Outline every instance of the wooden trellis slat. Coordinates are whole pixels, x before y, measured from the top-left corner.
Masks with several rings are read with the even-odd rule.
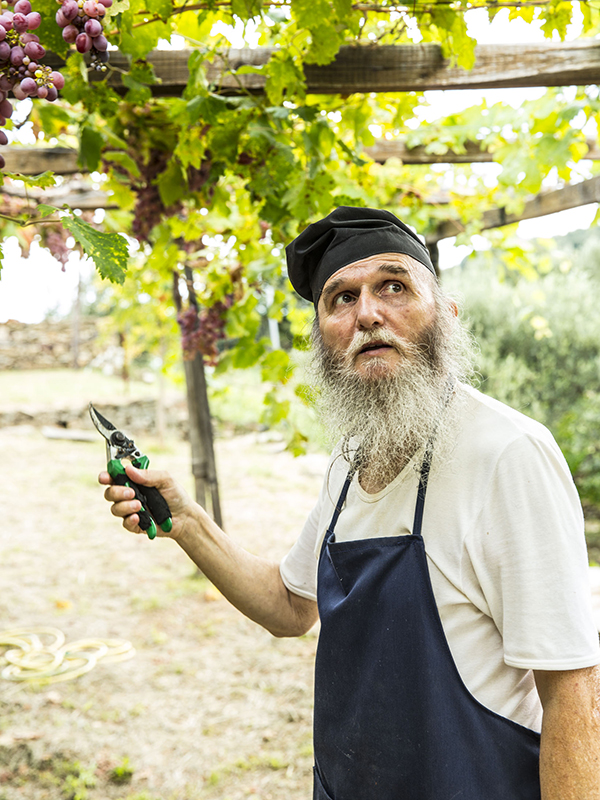
[[[489,209],[483,213],[482,230],[490,229],[574,208],[591,203],[600,202],[600,175],[576,184],[568,185],[556,190],[541,193],[526,202],[521,214],[509,214],[502,208]],[[58,206],[65,204],[82,210],[109,209],[117,207],[111,196],[104,192],[91,189],[82,184],[71,188],[67,185],[56,189],[44,192],[30,191],[28,195],[33,201]],[[432,245],[442,239],[456,236],[464,230],[460,221],[449,220],[440,224],[436,231],[427,236],[427,244]],[[4,186],[2,191],[9,196],[26,197],[23,189]]]
[[[42,203],[60,208],[64,205],[84,211],[94,211],[98,209],[113,209],[118,207],[115,201],[106,192],[94,189],[86,185],[71,186],[67,185],[54,189],[43,191],[32,189],[26,192],[23,188],[4,185],[1,193],[7,196],[28,199],[31,204],[31,212],[35,212],[35,204]]]
[[[526,202],[522,212],[518,214],[509,214],[502,208],[493,208],[484,212],[481,229],[485,230],[500,227],[522,221],[547,215],[593,203],[600,202],[600,175],[576,184],[568,185],[556,190],[541,193]],[[442,239],[456,236],[465,230],[459,221],[448,220],[440,224],[435,232],[427,236],[427,244],[433,244]]]
[[[403,163],[412,165],[442,163],[488,163],[494,160],[493,153],[486,149],[482,150],[478,142],[466,142],[464,152],[456,152],[450,149],[443,153],[432,153],[424,146],[409,148],[400,140],[385,140],[381,139],[373,146],[365,149],[366,154],[378,163],[383,163],[391,158],[399,158]],[[82,171],[77,162],[77,151],[71,148],[55,147],[50,148],[7,146],[0,150],[5,159],[7,170],[27,175],[36,175],[49,170],[59,175],[74,175]],[[600,160],[600,148],[596,142],[590,139],[587,143],[588,151],[584,157],[591,160]]]
[[[450,149],[443,153],[429,151],[427,146],[418,146],[410,149],[400,140],[389,140],[381,139],[373,146],[364,150],[376,162],[383,163],[390,158],[399,158],[404,164],[465,163],[489,163],[494,161],[494,154],[486,149],[482,149],[480,143],[475,141],[467,141],[463,152],[457,152]],[[586,141],[588,151],[583,158],[593,160],[600,160],[600,148],[595,140],[590,139]]]
[[[4,157],[6,165],[5,169],[10,172],[14,172],[24,175],[37,175],[50,170],[57,175],[73,175],[82,171],[77,164],[77,151],[71,148],[59,147],[51,147],[47,148],[7,146],[0,149],[0,154]]]
[[[475,67],[468,71],[453,65],[442,56],[441,47],[433,43],[410,45],[343,46],[333,63],[324,66],[304,65],[308,92],[320,94],[344,94],[371,92],[398,92],[455,89],[481,89],[594,84],[600,82],[600,41],[588,39],[564,43],[484,45],[477,46]],[[226,57],[217,57],[208,69],[208,81],[219,91],[226,94],[259,93],[264,92],[265,78],[262,74],[232,75],[226,71],[249,65],[259,67],[266,64],[273,52],[272,48],[229,49]],[[155,96],[180,96],[187,82],[189,50],[169,51],[155,50],[148,56],[160,82],[150,88]],[[109,84],[124,91],[119,70],[128,68],[127,58],[119,52],[111,53],[111,64],[118,69],[108,74]],[[63,62],[56,56],[49,54],[45,61],[55,68]]]

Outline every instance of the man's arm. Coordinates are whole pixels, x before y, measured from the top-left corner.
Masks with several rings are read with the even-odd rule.
[[[600,800],[600,666],[584,669],[565,671],[535,671],[535,679],[543,708],[540,760],[541,800]]]
[[[307,632],[318,619],[316,603],[290,592],[282,581],[278,564],[255,556],[241,548],[218,527],[201,507],[192,501],[167,473],[154,471],[139,471],[127,463],[126,470],[130,478],[139,484],[157,487],[169,505],[173,520],[173,529],[168,535],[158,529],[158,535],[173,538],[199,568],[230,602],[249,618],[260,624],[276,636],[298,636]],[[108,473],[104,472],[99,475],[99,482],[107,486],[104,497],[113,504],[111,510],[114,515],[123,519],[123,527],[132,532],[145,533],[138,527],[140,503],[134,499],[133,489],[112,484]]]

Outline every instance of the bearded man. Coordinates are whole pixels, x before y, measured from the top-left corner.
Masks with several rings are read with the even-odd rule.
[[[466,385],[472,361],[469,339],[458,320],[456,305],[441,292],[427,249],[408,227],[387,211],[342,207],[310,226],[287,249],[289,277],[298,293],[315,304],[314,369],[325,426],[339,438],[319,500],[295,545],[279,566],[241,550],[164,474],[126,469],[136,482],[158,487],[170,504],[174,522],[170,535],[236,607],[277,636],[302,635],[321,617],[315,681],[315,759],[314,800],[600,800],[600,648],[591,610],[581,509],[567,465],[550,433],[537,423]],[[139,504],[128,487],[110,486],[104,493],[127,529],[139,532]]]

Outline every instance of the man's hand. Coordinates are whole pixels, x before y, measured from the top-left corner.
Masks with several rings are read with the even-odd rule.
[[[178,486],[167,472],[151,470],[140,470],[127,463],[125,465],[127,476],[134,482],[142,486],[152,486],[158,489],[169,506],[173,521],[173,526],[171,532],[165,534],[158,526],[157,535],[177,539],[191,526],[196,527],[198,523],[198,513],[200,509],[191,499],[184,490]],[[105,499],[113,504],[110,512],[115,516],[123,519],[123,526],[126,530],[137,533],[147,533],[139,527],[139,518],[138,513],[141,507],[140,502],[134,498],[134,491],[130,487],[114,485],[108,472],[100,472],[98,479],[100,484],[109,486],[105,492]]]

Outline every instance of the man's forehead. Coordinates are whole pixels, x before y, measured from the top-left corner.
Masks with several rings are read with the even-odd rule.
[[[324,293],[332,285],[336,285],[360,273],[389,271],[389,272],[419,279],[425,279],[430,274],[428,269],[416,260],[405,254],[391,253],[385,253],[368,257],[352,263],[335,272],[326,282],[323,288]]]

